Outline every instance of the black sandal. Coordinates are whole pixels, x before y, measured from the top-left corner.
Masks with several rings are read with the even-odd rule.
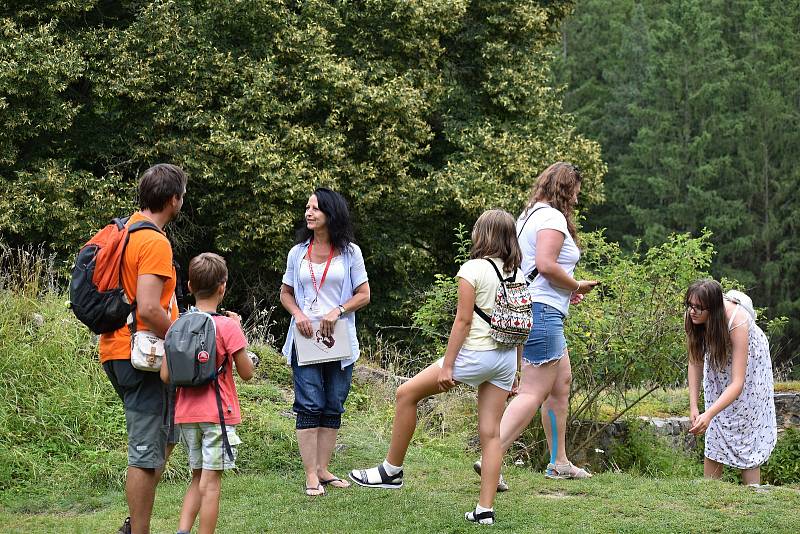
[[[403,483],[403,471],[401,470],[396,474],[392,476],[388,475],[382,464],[378,464],[377,469],[381,479],[380,482],[374,483],[370,483],[367,475],[366,470],[354,470],[349,474],[349,478],[358,484],[365,487],[392,489],[398,489],[402,487]]]
[[[493,525],[495,521],[495,515],[494,510],[477,513],[475,510],[465,513],[465,519],[468,521],[480,524],[487,525]]]
[[[328,480],[324,480],[320,479],[320,483],[323,487],[327,487],[329,485],[334,488],[341,489],[346,489],[351,486],[349,482],[336,477],[333,478]],[[336,485],[337,482],[348,485]]]
[[[313,497],[318,497],[325,496],[326,492],[324,486],[321,484],[317,485],[319,486],[314,487],[310,487],[306,486],[305,488],[305,492],[306,496]],[[321,491],[321,493],[315,493],[317,494],[308,493],[311,491]]]

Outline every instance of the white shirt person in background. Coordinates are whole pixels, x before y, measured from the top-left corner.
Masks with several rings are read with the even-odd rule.
[[[521,268],[531,282],[529,286],[533,304],[533,327],[522,352],[522,376],[518,394],[506,408],[501,424],[501,443],[506,451],[530,423],[538,408],[541,407],[541,416],[551,454],[546,473],[547,478],[587,478],[591,474],[569,462],[565,448],[566,423],[572,374],[563,326],[571,300],[575,303],[599,283],[594,280],[575,280],[573,274],[580,257],[573,214],[581,187],[581,174],[573,164],[559,162],[552,165],[539,175],[533,187],[529,200],[517,221],[520,248],[523,256]],[[508,487],[501,477],[498,488],[504,491]]]

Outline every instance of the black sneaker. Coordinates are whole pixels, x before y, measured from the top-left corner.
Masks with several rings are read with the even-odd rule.
[[[120,528],[119,529],[117,534],[131,534],[131,528],[130,517],[127,517]]]
[[[396,474],[390,477],[381,463],[376,468],[378,471],[381,479],[380,482],[374,483],[370,483],[367,475],[366,470],[352,470],[349,474],[349,478],[361,486],[368,487],[391,489],[398,489],[402,487],[403,483],[403,471],[401,470]]]

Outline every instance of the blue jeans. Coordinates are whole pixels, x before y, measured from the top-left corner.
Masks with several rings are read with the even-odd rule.
[[[337,361],[301,366],[297,364],[296,352],[293,348],[291,361],[293,376],[295,399],[293,405],[293,409],[297,415],[296,429],[304,429],[320,427],[339,429],[341,422],[341,415],[344,411],[344,405],[350,390],[354,364],[341,369],[341,362]]]
[[[537,366],[560,359],[567,348],[563,324],[565,316],[557,309],[546,304],[534,302],[532,308],[533,325],[528,338],[524,344],[522,357],[526,361]]]

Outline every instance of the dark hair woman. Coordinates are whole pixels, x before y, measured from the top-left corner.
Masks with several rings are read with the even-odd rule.
[[[280,295],[281,304],[292,316],[283,353],[293,370],[297,438],[305,472],[305,493],[310,496],[323,495],[325,486],[343,488],[351,485],[332,474],[328,468],[351,383],[353,365],[360,355],[355,326],[355,312],[370,302],[370,290],[362,252],[353,240],[352,226],[346,202],[341,195],[329,189],[319,187],[308,199],[303,227],[297,232],[298,242],[289,252]],[[350,342],[345,354],[339,353],[326,359],[325,349],[332,348],[336,326],[339,320],[344,321]],[[298,353],[297,344],[303,338],[325,340],[322,344],[305,343]]]
[[[691,434],[706,433],[704,456],[704,473],[707,478],[721,478],[723,464],[742,470],[742,484],[760,484],[760,465],[767,460],[775,445],[777,436],[772,370],[768,339],[755,322],[755,316],[750,298],[738,291],[729,291],[725,296],[719,283],[711,279],[695,281],[687,290],[685,299],[686,309],[684,321],[689,355],[688,378],[690,404]],[[703,384],[705,411],[700,413],[698,405],[701,378]]]

